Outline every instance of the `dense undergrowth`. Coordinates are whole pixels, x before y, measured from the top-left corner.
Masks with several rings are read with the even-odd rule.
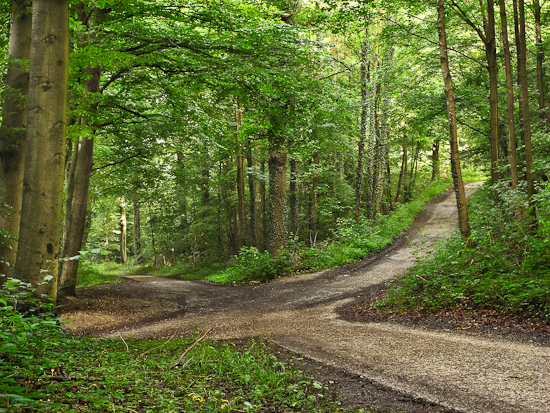
[[[419,257],[416,266],[402,279],[390,284],[386,298],[374,304],[374,308],[385,311],[401,311],[412,308],[431,311],[447,308],[466,302],[475,307],[497,309],[504,312],[522,314],[533,317],[550,318],[550,186],[543,187],[537,196],[537,231],[531,231],[526,199],[522,192],[503,187],[492,188],[486,184],[472,199],[469,210],[473,249],[465,248],[458,234],[449,238],[443,246],[435,251],[432,258]],[[494,191],[498,194],[499,201],[495,202]]]
[[[206,279],[213,282],[238,284],[264,282],[279,276],[286,276],[296,273],[333,268],[354,262],[385,247],[410,226],[416,216],[428,202],[449,187],[450,180],[441,180],[431,184],[422,190],[418,189],[409,203],[396,205],[396,210],[387,216],[378,215],[376,225],[363,218],[358,222],[351,218],[339,219],[330,241],[316,243],[312,248],[303,241],[290,238],[285,248],[278,257],[270,257],[267,252],[262,252],[254,247],[243,247],[238,254],[226,265],[219,263],[205,263],[196,267],[181,261],[175,265],[157,269],[150,267],[125,266],[116,268],[118,272],[151,273],[174,276],[185,279]]]
[[[349,410],[341,409],[333,393],[309,374],[294,368],[291,362],[280,362],[269,345],[259,340],[253,341],[246,347],[240,348],[230,343],[219,343],[207,338],[201,341],[197,336],[183,339],[153,340],[121,340],[75,336],[62,328],[62,321],[46,311],[22,315],[13,305],[13,294],[22,299],[24,295],[16,291],[22,284],[9,281],[7,289],[2,290],[0,301],[0,412],[27,412],[31,411],[52,412],[192,412],[344,412]],[[52,305],[45,305],[42,310],[50,310]]]

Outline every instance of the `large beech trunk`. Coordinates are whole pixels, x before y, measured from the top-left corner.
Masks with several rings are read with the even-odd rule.
[[[69,0],[33,0],[33,14],[27,133],[20,232],[15,271],[15,277],[36,287],[36,295],[47,294],[56,300],[60,229],[62,205],[63,180],[65,160],[66,114],[68,75],[69,29]],[[47,275],[54,277],[50,282],[38,285]]]
[[[0,229],[8,232],[9,236],[3,236],[0,232],[0,273],[6,276],[0,278],[0,286],[7,277],[12,278],[17,250],[17,237],[19,233],[21,204],[23,191],[24,157],[25,150],[27,110],[25,103],[27,98],[29,82],[29,73],[22,61],[30,60],[31,44],[31,28],[32,14],[26,10],[30,3],[13,1],[8,52],[8,68],[5,80],[5,87],[12,91],[13,96],[8,95],[4,100],[2,114],[2,126],[0,137],[0,205],[5,204],[14,209],[10,211],[0,211]]]
[[[268,250],[271,256],[276,256],[284,246],[286,241],[287,231],[286,190],[286,165],[287,155],[284,150],[270,150],[269,167],[269,211],[270,215],[269,226],[269,241]]]
[[[462,239],[469,244],[470,231],[466,198],[461,173],[458,146],[458,142],[456,112],[451,74],[449,69],[446,38],[445,22],[445,13],[443,4],[443,0],[437,0],[437,4],[438,18],[437,22],[439,39],[441,70],[444,82],[450,137],[450,152],[451,168],[457,204],[459,223]]]

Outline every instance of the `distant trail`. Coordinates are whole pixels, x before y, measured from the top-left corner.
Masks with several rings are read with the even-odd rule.
[[[550,412],[550,349],[527,343],[518,343],[499,338],[472,337],[450,332],[436,332],[383,323],[351,323],[338,318],[336,309],[367,293],[370,287],[403,274],[414,262],[414,255],[453,232],[457,226],[456,202],[453,191],[447,191],[422,212],[407,235],[409,242],[404,239],[377,255],[356,264],[334,270],[281,279],[265,285],[235,287],[149,276],[126,276],[131,282],[86,289],[68,307],[65,316],[72,320],[70,327],[77,332],[118,338],[120,333],[125,337],[149,338],[192,335],[196,330],[216,326],[210,335],[214,339],[247,338],[257,335],[269,336],[274,342],[295,352],[349,372],[359,374],[365,379],[407,394],[412,398],[432,402],[456,411],[487,413],[526,412]],[[467,195],[473,193],[478,185],[467,184]]]

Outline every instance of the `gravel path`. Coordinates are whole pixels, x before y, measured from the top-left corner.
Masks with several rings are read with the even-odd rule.
[[[415,255],[426,253],[428,247],[453,231],[457,224],[454,192],[449,191],[430,204],[417,220],[408,234],[409,242],[403,240],[375,257],[349,267],[277,280],[265,285],[241,287],[223,286],[148,276],[126,276],[131,282],[86,289],[69,306],[65,316],[72,320],[70,327],[77,332],[97,334],[107,337],[167,338],[173,336],[189,336],[196,331],[215,326],[210,336],[216,339],[238,339],[261,335],[290,350],[328,365],[356,374],[369,383],[376,383],[417,399],[456,411],[487,413],[526,412],[550,412],[550,347],[496,337],[478,337],[455,332],[433,331],[384,323],[351,323],[338,318],[336,309],[367,293],[369,287],[401,275],[413,264]],[[468,184],[467,193],[475,192],[476,184]]]

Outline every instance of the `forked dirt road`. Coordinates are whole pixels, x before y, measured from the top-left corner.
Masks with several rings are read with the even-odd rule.
[[[153,338],[186,337],[214,326],[209,336],[216,339],[241,339],[261,335],[269,338],[278,345],[313,360],[322,366],[332,366],[338,371],[357,375],[354,400],[376,400],[379,389],[391,389],[394,398],[408,402],[410,406],[398,407],[410,411],[455,411],[487,413],[527,412],[550,412],[550,347],[497,337],[464,335],[458,332],[434,331],[385,323],[350,323],[339,318],[335,310],[368,293],[370,287],[403,274],[413,263],[415,254],[452,232],[457,224],[454,192],[448,191],[428,206],[415,222],[407,237],[376,256],[351,266],[334,270],[281,279],[264,285],[239,287],[224,286],[149,276],[126,276],[129,282],[86,289],[79,292],[79,298],[69,304],[64,315],[72,321],[69,325],[76,332],[116,338],[120,337]],[[467,192],[471,194],[477,188],[475,183],[467,185]]]

